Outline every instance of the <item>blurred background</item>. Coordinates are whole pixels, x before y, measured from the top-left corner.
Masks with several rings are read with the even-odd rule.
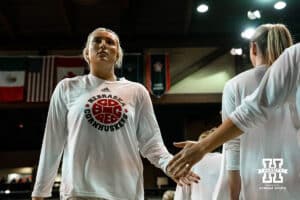
[[[300,0],[290,0],[283,1],[271,0],[181,0],[175,1],[165,0],[15,0],[0,0],[0,199],[29,199],[35,175],[51,93],[57,82],[64,78],[88,73],[88,69],[80,55],[86,41],[87,35],[97,27],[104,27],[112,29],[119,35],[125,54],[123,66],[117,70],[118,75],[145,85],[151,94],[153,104],[165,144],[172,154],[180,151],[173,146],[173,141],[196,140],[201,132],[219,125],[222,121],[220,116],[222,93],[225,82],[237,74],[251,68],[248,52],[248,39],[256,26],[266,23],[284,23],[292,33],[295,44],[300,39]],[[147,161],[143,159],[145,170],[145,191],[146,199],[160,199],[164,191],[175,188],[175,183]],[[21,83],[13,76],[4,76],[7,71],[22,71]],[[60,175],[58,175],[53,189],[53,199],[58,199],[58,190],[60,183]],[[19,88],[9,95],[6,84],[18,83]],[[162,70],[159,74],[151,68],[154,61],[160,63]],[[64,71],[65,65],[70,70]]]

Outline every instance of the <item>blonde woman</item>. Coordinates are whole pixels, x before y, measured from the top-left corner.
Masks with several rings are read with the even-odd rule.
[[[296,145],[297,139],[299,133],[296,133],[300,126],[299,115],[300,101],[299,97],[300,65],[300,43],[286,49],[272,65],[267,71],[263,77],[257,89],[249,96],[242,101],[240,106],[236,108],[215,132],[204,140],[198,143],[185,142],[182,146],[185,146],[183,150],[175,156],[168,167],[171,173],[178,177],[185,174],[189,169],[189,167],[185,167],[187,163],[191,166],[196,162],[202,158],[205,153],[231,139],[238,136],[243,132],[248,136],[247,132],[254,127],[258,128],[263,124],[272,128],[271,130],[265,130],[270,134],[272,138],[277,140],[276,144],[277,148],[282,148],[284,143],[285,147],[293,149]],[[299,169],[298,158],[296,162],[289,160],[282,160],[284,164],[279,167],[286,168],[290,167],[291,171],[283,171],[289,174],[279,174],[284,176],[284,180],[290,179],[295,182],[291,184],[284,181],[285,185],[278,190],[274,191],[274,199],[279,199],[282,191],[286,195],[284,199],[300,199],[295,194],[299,186],[299,177],[297,173]],[[276,139],[279,131],[282,133],[293,132],[294,141],[291,143],[285,143],[286,135],[282,136],[281,139]],[[272,123],[272,119],[281,109],[291,113],[286,114],[287,118],[275,121],[278,123]],[[286,152],[282,152],[281,156],[291,153],[291,151]],[[256,150],[250,146],[247,151]],[[279,130],[274,130],[272,126],[276,126]],[[266,164],[267,168],[272,168],[272,166]],[[256,191],[252,191],[253,195],[257,195]],[[262,166],[265,160],[260,162]],[[271,144],[270,140],[266,145]],[[263,182],[262,176],[260,181]],[[288,138],[289,142],[292,139]],[[262,140],[255,140],[259,142]],[[251,199],[257,198],[255,196]],[[275,133],[271,131],[273,129]],[[260,167],[262,170],[264,167]]]
[[[105,28],[97,28],[89,34],[83,54],[90,68],[90,74],[62,80],[57,86],[51,99],[42,147],[36,179],[32,195],[32,200],[40,200],[51,196],[52,186],[62,157],[62,174],[60,192],[61,200],[144,200],[143,175],[143,165],[140,154],[148,159],[153,164],[165,172],[166,166],[172,157],[164,145],[149,94],[143,85],[129,81],[123,78],[119,79],[115,74],[115,66],[121,66],[123,54],[118,35],[114,32]],[[185,177],[184,182],[196,181],[198,176],[192,176]]]
[[[230,199],[236,200],[240,197],[245,200],[250,199],[295,199],[299,194],[293,185],[300,185],[300,179],[297,180],[297,174],[300,173],[296,166],[300,164],[300,160],[297,155],[300,149],[297,144],[296,133],[291,116],[290,104],[285,104],[282,108],[276,109],[272,115],[270,115],[268,122],[254,129],[249,130],[242,136],[228,142],[224,144],[225,168],[221,178],[227,180],[229,188]],[[226,120],[229,116],[247,95],[251,94],[258,86],[267,69],[285,49],[292,45],[291,35],[287,28],[281,24],[265,24],[258,27],[255,32],[250,41],[250,58],[254,68],[238,75],[226,83],[223,93],[222,108],[223,120]],[[272,185],[270,180],[268,184],[263,182],[271,177],[263,177],[267,175],[257,172],[270,164],[264,162],[273,162],[274,158],[283,160],[282,167],[287,169],[291,173],[283,175],[284,183],[280,185],[287,188],[284,190],[269,189],[266,187]],[[217,199],[224,200],[224,195],[220,188]]]

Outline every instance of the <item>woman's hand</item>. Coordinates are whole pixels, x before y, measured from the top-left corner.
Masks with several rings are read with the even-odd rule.
[[[170,175],[176,179],[179,179],[188,175],[191,170],[192,166],[202,159],[205,153],[204,152],[201,148],[201,142],[187,141],[183,142],[174,143],[174,146],[181,148],[183,148],[179,153],[174,156],[174,157],[169,163],[167,167],[167,170]]]
[[[185,177],[176,178],[173,176],[169,174],[170,178],[172,178],[173,181],[177,183],[177,185],[182,186],[186,185],[190,186],[193,183],[198,183],[200,179],[200,177],[198,175],[191,171],[189,171]]]
[[[200,177],[198,175],[191,171],[189,171],[187,175],[184,177],[179,178],[178,184],[179,186],[190,185],[193,183],[198,183],[200,179]]]

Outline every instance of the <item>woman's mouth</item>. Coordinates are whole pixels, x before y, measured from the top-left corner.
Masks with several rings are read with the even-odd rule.
[[[108,56],[108,53],[103,51],[101,51],[96,54],[102,57],[105,56]]]

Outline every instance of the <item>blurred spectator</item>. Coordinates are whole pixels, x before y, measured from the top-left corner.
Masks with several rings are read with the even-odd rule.
[[[222,158],[222,154],[218,152],[210,152],[205,155],[202,160],[195,164],[195,165],[192,169],[192,171],[199,175],[200,179],[199,183],[193,183],[189,186],[182,186],[177,185],[175,195],[175,200],[208,200],[212,199],[213,195],[217,182],[220,173]],[[200,134],[199,141],[203,139],[213,132],[217,128],[213,128]]]
[[[162,200],[174,200],[174,197],[175,191],[171,190],[166,190],[168,191],[165,191],[163,195]]]

